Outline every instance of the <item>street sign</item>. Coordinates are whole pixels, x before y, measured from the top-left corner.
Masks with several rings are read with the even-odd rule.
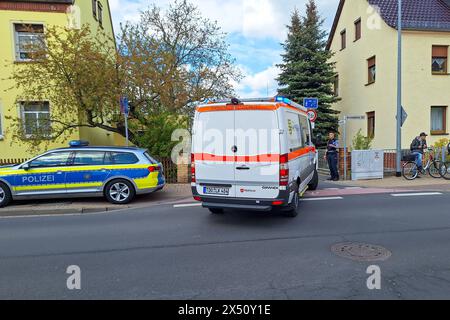
[[[129,103],[128,98],[124,97],[121,97],[120,99],[120,103],[121,113],[127,117],[128,117],[129,113]]]
[[[317,119],[318,115],[316,110],[308,110],[308,115],[310,122],[314,123]]]
[[[402,121],[401,125],[403,128],[403,126],[406,121],[408,117],[408,115],[403,107],[402,108]]]
[[[305,98],[303,102],[303,106],[307,109],[318,109],[319,105],[319,99],[317,98]]]
[[[366,118],[366,117],[362,115],[363,116],[346,116],[345,119],[348,120],[365,120]]]
[[[126,142],[126,146],[130,145],[129,144],[129,136],[128,125],[129,107],[129,103],[128,98],[124,97],[121,97],[120,100],[120,104],[121,112],[124,116],[125,120],[125,124]]]

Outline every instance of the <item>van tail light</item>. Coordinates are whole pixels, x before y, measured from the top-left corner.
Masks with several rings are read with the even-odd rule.
[[[191,182],[194,183],[196,182],[196,178],[195,161],[195,156],[192,152],[191,157]]]
[[[285,154],[280,156],[279,173],[279,182],[280,186],[288,186],[289,182],[289,167],[288,160],[289,162],[288,155],[289,154]]]

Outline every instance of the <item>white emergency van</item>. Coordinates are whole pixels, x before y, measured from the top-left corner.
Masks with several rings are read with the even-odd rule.
[[[234,98],[228,101],[211,102],[198,106],[196,110],[193,129],[191,174],[192,178],[192,188],[194,199],[202,202],[203,207],[208,208],[213,214],[221,214],[226,209],[234,209],[270,211],[278,208],[290,216],[297,216],[300,198],[307,189],[314,190],[318,187],[318,161],[316,149],[312,142],[312,128],[305,108],[284,97],[240,100]]]

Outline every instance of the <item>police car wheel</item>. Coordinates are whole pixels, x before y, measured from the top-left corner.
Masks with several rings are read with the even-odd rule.
[[[12,200],[11,192],[10,191],[8,187],[8,186],[3,183],[0,183],[0,207],[6,207]]]
[[[105,189],[105,195],[108,201],[114,204],[126,204],[130,203],[133,199],[135,195],[135,191],[133,185],[129,181],[123,180],[116,180],[109,182]]]

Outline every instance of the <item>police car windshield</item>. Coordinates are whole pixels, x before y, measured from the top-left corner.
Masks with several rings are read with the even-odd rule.
[[[144,154],[147,159],[153,164],[157,164],[159,162],[153,158],[153,156],[152,158],[148,152],[145,152]]]

